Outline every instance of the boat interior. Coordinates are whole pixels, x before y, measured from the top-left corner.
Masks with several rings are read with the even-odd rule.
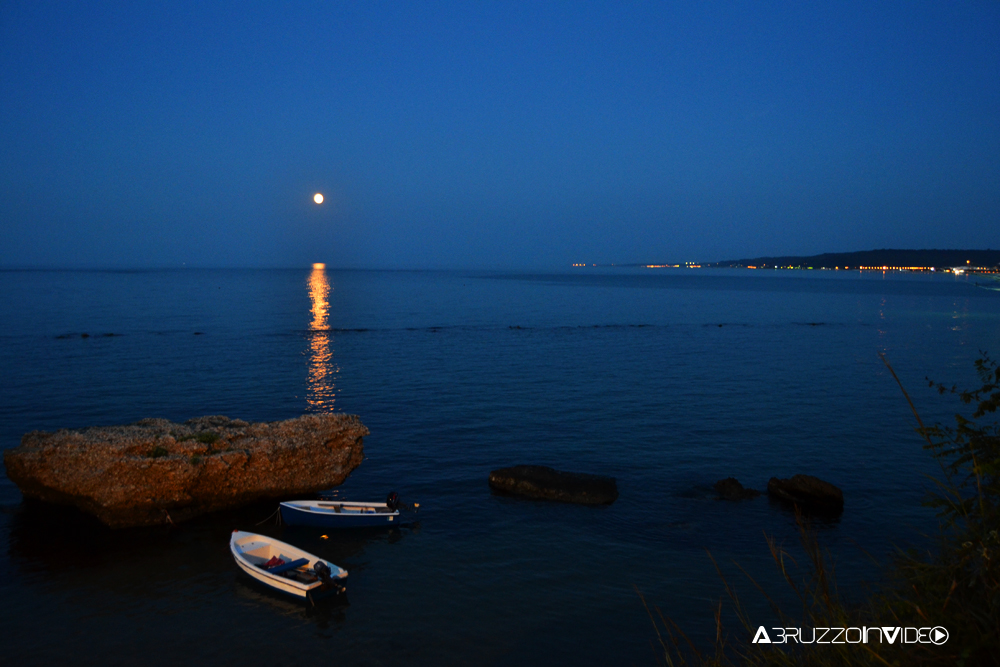
[[[264,542],[254,541],[244,544],[237,543],[238,549],[245,559],[251,563],[258,566],[262,565],[274,556],[283,557],[279,554],[273,553],[271,544]]]
[[[307,558],[296,558],[295,556],[281,553],[270,544],[262,542],[252,542],[239,546],[242,556],[251,564],[273,574],[280,574],[287,578],[294,579],[303,583],[311,583],[318,580],[317,576],[307,567],[311,564]],[[268,567],[268,562],[277,561],[272,566]]]
[[[317,503],[311,507],[315,510],[337,513],[352,514],[391,514],[396,513],[385,505],[372,505],[337,503]]]

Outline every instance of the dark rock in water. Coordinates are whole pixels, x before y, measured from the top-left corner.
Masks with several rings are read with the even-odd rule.
[[[491,471],[488,482],[492,488],[509,493],[536,499],[542,499],[590,505],[611,504],[618,496],[615,478],[598,475],[557,471],[549,467],[541,466],[521,465]]]
[[[798,474],[789,479],[780,479],[773,477],[769,480],[767,489],[770,496],[782,501],[799,505],[802,510],[826,513],[840,513],[843,509],[843,494],[839,488],[830,483],[815,477],[807,475]]]
[[[164,419],[145,419],[132,425],[27,433],[19,446],[3,453],[7,474],[26,498],[76,507],[113,528],[174,523],[214,511],[234,508],[260,500],[308,494],[340,484],[363,459],[362,438],[370,433],[355,415],[324,414],[268,423],[251,423],[219,416],[203,417],[176,424]]]
[[[721,499],[735,501],[753,498],[760,495],[760,491],[752,489],[744,488],[740,482],[735,478],[729,477],[715,483],[714,488],[719,495]]]

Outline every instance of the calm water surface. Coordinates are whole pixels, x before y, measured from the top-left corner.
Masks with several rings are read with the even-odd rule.
[[[937,466],[921,449],[907,405],[877,355],[887,354],[927,422],[950,421],[958,404],[927,389],[924,377],[971,387],[978,350],[1000,350],[1000,296],[954,276],[829,272],[591,270],[562,274],[423,272],[208,270],[124,272],[0,271],[0,446],[14,448],[24,432],[216,414],[260,422],[331,410],[358,414],[370,429],[364,462],[337,491],[347,499],[381,499],[390,489],[421,505],[417,524],[394,530],[331,535],[261,523],[275,508],[269,503],[171,528],[109,531],[70,511],[24,504],[15,485],[0,477],[0,651],[11,664],[233,664],[264,660],[279,664],[654,664],[653,632],[635,587],[700,642],[714,635],[713,610],[724,591],[705,550],[715,557],[761,623],[771,622],[768,608],[733,565],[734,560],[782,596],[764,534],[797,551],[794,516],[763,497],[736,505],[715,500],[710,485],[729,475],[762,490],[771,476],[815,473],[844,489],[844,516],[817,526],[848,597],[880,575],[864,551],[882,559],[898,545],[924,544],[937,523],[919,503]],[[239,576],[227,549],[233,528],[265,531],[325,557],[351,571],[345,599],[312,610],[270,594]],[[522,462],[616,476],[621,496],[611,507],[593,508],[518,500],[491,494],[486,481],[490,469]]]

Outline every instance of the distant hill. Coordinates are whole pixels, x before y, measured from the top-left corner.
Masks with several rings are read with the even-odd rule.
[[[800,267],[825,268],[848,267],[852,268],[884,266],[902,268],[919,267],[923,268],[974,267],[1000,267],[1000,250],[905,250],[881,249],[877,250],[842,253],[828,253],[810,256],[780,256],[733,260],[701,264],[707,267]]]

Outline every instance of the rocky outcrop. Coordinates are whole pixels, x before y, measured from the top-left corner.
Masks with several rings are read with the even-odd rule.
[[[725,500],[736,501],[753,498],[760,495],[760,491],[743,487],[743,485],[736,479],[731,477],[719,481],[715,483],[714,488],[721,499]]]
[[[773,477],[769,480],[767,491],[770,496],[787,503],[798,505],[801,509],[813,512],[839,514],[843,509],[843,494],[839,488],[830,483],[815,477],[807,475],[798,474],[789,479],[780,479]]]
[[[564,472],[543,466],[520,465],[491,471],[488,482],[492,488],[508,493],[532,498],[591,505],[611,504],[618,496],[616,480],[611,477],[581,473]]]
[[[303,495],[340,484],[363,459],[362,438],[370,433],[355,415],[310,415],[279,422],[253,423],[216,416],[196,418],[180,424],[163,419],[146,419],[130,425],[27,433],[19,446],[4,453],[7,476],[18,485],[25,497],[58,504],[73,505],[114,528],[179,522],[213,511],[234,508],[257,500]]]

